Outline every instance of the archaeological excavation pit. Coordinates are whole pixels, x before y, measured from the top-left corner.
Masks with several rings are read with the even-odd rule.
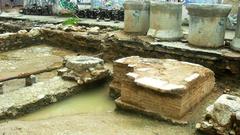
[[[239,26],[239,21],[236,16],[231,20],[232,15],[237,14],[236,5],[231,5],[207,3],[193,3],[125,0],[117,5],[116,1],[107,3],[108,9],[100,8],[87,8],[88,6],[99,7],[94,3],[75,6],[73,1],[57,0],[60,5],[51,2],[48,6],[26,4],[21,10],[18,6],[11,9],[2,9],[9,11],[0,13],[0,134],[9,135],[13,134],[54,135],[64,134],[91,135],[119,134],[138,135],[206,135],[210,134],[231,135],[240,135],[239,109],[240,83],[240,54],[238,50]],[[122,7],[119,9],[111,8],[112,4]],[[230,30],[229,20],[232,28],[237,30]],[[187,23],[183,23],[184,19],[188,18]],[[54,12],[48,12],[52,7]],[[35,10],[36,5],[40,10]],[[231,22],[234,18],[236,22]]]

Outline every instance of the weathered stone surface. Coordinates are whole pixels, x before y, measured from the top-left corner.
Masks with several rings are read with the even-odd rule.
[[[238,13],[237,22],[237,26],[236,30],[235,37],[232,42],[231,45],[231,47],[233,50],[240,51],[240,7],[238,7]]]
[[[44,82],[40,82],[28,87],[25,87],[13,92],[6,93],[2,95],[0,95],[0,119],[5,119],[14,117],[31,111],[38,108],[38,107],[42,105],[46,105],[56,101],[55,99],[60,99],[64,95],[68,95],[76,91],[77,83],[69,81],[66,81],[62,80],[59,76]]]
[[[178,40],[183,37],[183,34],[181,29],[182,15],[182,5],[181,3],[165,2],[151,2],[150,11],[150,27],[148,31],[148,35],[154,37],[155,37],[161,40],[166,40],[170,41],[174,40]]]
[[[197,129],[202,131],[214,134],[229,135],[227,134],[239,133],[240,125],[239,115],[240,109],[240,99],[239,97],[226,94],[224,94],[217,99],[214,104],[209,106],[206,110],[207,112],[206,117],[204,121],[200,123],[200,125]]]
[[[156,42],[152,39],[148,37],[144,36],[135,36],[127,34],[121,31],[111,32],[103,32],[102,28],[99,35],[88,35],[87,32],[67,32],[60,30],[61,24],[56,28],[50,29],[44,28],[40,29],[41,35],[36,37],[29,37],[28,34],[20,34],[16,33],[6,34],[0,35],[0,51],[5,51],[22,48],[28,46],[45,43],[49,45],[64,48],[78,52],[91,53],[96,54],[103,53],[103,58],[110,61],[114,60],[120,57],[135,55],[146,57],[163,58],[168,58],[177,59],[200,64],[205,66],[217,72],[221,72],[221,70],[229,70],[235,74],[240,72],[240,54],[227,48],[209,49],[198,48],[190,46],[186,43],[178,42]],[[86,31],[89,27],[82,26],[78,26],[82,29]]]
[[[93,28],[89,28],[88,33],[89,34],[91,34],[98,35],[100,31],[100,28],[98,27],[91,27]]]
[[[12,79],[25,78],[31,75],[54,70],[62,67],[63,59],[61,55],[66,55],[71,53],[74,54],[73,52],[69,52],[69,51],[51,47],[46,45],[41,45],[39,46],[34,46],[13,51],[5,52],[1,53],[0,60],[0,82],[10,80]]]
[[[18,20],[12,19],[14,20],[9,19],[11,20],[1,20],[0,23],[0,32],[4,33],[5,32],[17,32],[21,30],[29,30],[36,26],[41,26],[41,23],[39,22],[23,20]]]
[[[236,74],[240,73],[240,64],[239,62],[240,58],[240,54],[227,48],[219,48],[215,49],[205,48],[198,48],[188,45],[190,44],[179,42],[157,42],[152,39],[148,37],[142,36],[134,36],[121,32],[115,32],[109,39],[104,41],[103,44],[106,49],[104,53],[104,59],[116,59],[120,57],[124,57],[128,56],[137,55],[143,57],[161,58],[165,58],[176,59],[186,61],[203,65],[207,67],[216,72],[221,72],[226,69],[231,71],[232,73]]]
[[[215,82],[214,73],[210,70],[200,65],[196,64],[169,59],[159,59],[143,58],[136,56],[131,56],[133,57],[128,57],[117,60],[114,62],[113,73],[114,71],[113,78],[114,78],[111,84],[111,88],[121,92],[121,97],[116,101],[119,106],[123,108],[129,107],[134,108],[144,113],[171,119],[179,120],[192,108],[203,99],[206,95],[210,93],[214,86]]]
[[[89,51],[93,52],[98,51],[101,49],[102,45],[101,45],[106,33],[105,34],[93,35],[94,34],[88,35],[88,33],[86,32],[65,32],[61,30],[54,30],[46,29],[42,29],[41,31],[44,38],[44,42],[45,42],[51,45],[76,51]]]
[[[210,47],[215,48],[223,45],[224,43],[224,39],[226,23],[227,16],[230,12],[231,11],[231,7],[230,5],[218,4],[187,4],[187,10],[189,11],[190,19],[189,31],[188,40],[189,43],[195,46],[204,47]]]
[[[109,76],[110,75],[110,71],[104,67],[104,62],[102,59],[94,57],[86,56],[66,56],[65,59],[65,67],[67,67],[58,71],[63,73],[60,73],[63,78],[75,80],[76,82],[80,84],[87,83],[98,80],[103,79]]]
[[[103,67],[104,61],[102,59],[88,56],[66,56],[65,59],[66,64],[65,65],[66,67],[75,71],[79,72],[84,71],[92,67],[93,68],[98,66],[98,63],[100,68]]]
[[[125,32],[136,33],[146,34],[149,28],[149,9],[150,3],[146,1],[140,1],[126,0],[124,4],[124,24],[124,30]]]
[[[25,30],[20,30],[16,33],[21,34],[25,34],[29,31]]]
[[[35,28],[33,28],[27,33],[29,37],[36,37],[40,35],[41,34],[40,30],[42,29],[38,27]]]
[[[5,39],[9,38],[9,37],[17,34],[13,33],[7,33],[9,32],[2,34],[1,33],[0,38]]]
[[[33,28],[28,32],[25,30],[21,30],[16,33],[8,33],[0,34],[0,51],[5,51],[17,49],[22,48],[33,44],[40,44],[42,40],[40,36],[41,35],[40,28]]]

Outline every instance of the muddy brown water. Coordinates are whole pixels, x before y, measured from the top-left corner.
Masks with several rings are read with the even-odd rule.
[[[19,120],[28,120],[26,121],[45,119],[58,116],[62,116],[78,114],[95,113],[102,113],[113,112],[115,107],[115,106],[114,102],[108,97],[107,89],[108,91],[108,84],[100,84],[100,86],[96,87],[94,87],[86,88],[86,91],[78,94],[78,95],[73,96],[64,100],[51,105],[43,108],[37,111],[19,118]]]
[[[120,125],[118,125],[116,130],[126,129],[131,130],[134,134],[143,135],[147,132],[151,135],[161,135],[164,133],[167,135],[176,135],[174,134],[183,135],[189,135],[195,132],[194,128],[191,124],[185,126],[173,125],[169,123],[162,121],[155,120],[138,114],[129,113],[122,111],[115,111],[115,104],[113,100],[108,97],[109,83],[104,84],[99,84],[98,86],[94,86],[87,88],[85,92],[83,92],[59,102],[53,104],[19,118],[17,120],[24,121],[28,121],[30,122],[35,121],[39,121],[43,120],[65,118],[67,119],[72,116],[78,116],[83,118],[88,117],[83,120],[78,120],[89,124],[93,124],[96,122],[97,126],[102,127],[98,123],[98,121],[106,121],[110,120],[115,124],[120,122]],[[117,127],[115,126],[111,127],[111,123],[109,123],[108,127],[113,129]],[[94,130],[92,133],[94,134]],[[85,128],[91,128],[90,127]]]

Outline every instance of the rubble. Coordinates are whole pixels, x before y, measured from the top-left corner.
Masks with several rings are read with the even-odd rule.
[[[197,124],[196,129],[208,133],[214,134],[225,135],[239,135],[240,133],[240,121],[239,117],[240,111],[240,97],[235,96],[226,94],[223,94],[211,105],[207,107],[206,112],[207,112],[205,118],[202,122],[198,123]]]
[[[110,73],[110,71],[109,70],[105,68],[103,60],[98,58],[87,56],[67,56],[65,57],[65,61],[64,63],[65,67],[59,70],[58,73],[65,79],[75,80],[79,85],[88,83],[99,80],[109,77]]]
[[[110,86],[112,90],[115,89],[121,93],[121,95],[116,101],[117,106],[124,109],[136,111],[151,116],[158,117],[178,123],[181,123],[183,116],[185,116],[187,112],[200,102],[203,98],[211,92],[214,86],[215,82],[214,73],[210,70],[202,66],[196,64],[184,62],[179,61],[170,59],[164,59],[142,58],[137,56],[133,56],[116,60],[114,63],[113,72],[113,80]],[[176,73],[176,70],[181,71],[181,72]]]

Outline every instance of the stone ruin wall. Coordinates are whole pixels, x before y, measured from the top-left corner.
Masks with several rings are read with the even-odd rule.
[[[118,31],[113,30],[109,32],[100,29],[100,33],[94,34],[90,34],[86,31],[82,32],[76,32],[72,31],[55,29],[45,28],[35,28],[32,30],[21,30],[17,33],[6,33],[0,35],[0,50],[5,51],[17,49],[33,45],[42,44],[46,44],[54,46],[69,49],[81,53],[88,52],[94,54],[100,55],[104,60],[111,61],[120,58],[128,56],[137,55],[142,57],[163,58],[169,58],[191,62],[200,64],[210,68],[215,71],[228,69],[235,73],[239,73],[240,66],[238,60],[230,59],[226,59],[221,56],[215,56],[211,54],[207,56],[198,52],[192,54],[191,50],[171,49],[162,46],[154,46],[154,47],[150,44],[151,40],[147,39],[145,40],[146,37],[136,37],[132,39],[125,39],[121,37]]]

